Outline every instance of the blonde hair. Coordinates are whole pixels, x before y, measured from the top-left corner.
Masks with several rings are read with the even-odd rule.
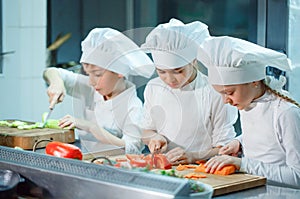
[[[289,102],[296,105],[296,106],[300,108],[300,104],[296,101],[293,99],[281,93],[276,90],[273,89],[269,86],[263,81],[262,82],[266,87],[266,91],[268,91],[276,96],[277,96],[287,101],[288,102]]]

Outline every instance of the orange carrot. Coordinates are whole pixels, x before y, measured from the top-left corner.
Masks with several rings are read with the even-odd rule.
[[[196,180],[200,178],[206,178],[206,175],[194,173],[189,173],[185,175],[184,174],[184,178],[195,179]]]
[[[194,169],[198,167],[197,165],[187,164],[189,165],[183,165],[188,169]]]
[[[214,171],[213,175],[214,174],[221,175],[229,175],[233,173],[235,173],[236,167],[233,165],[227,165],[225,166],[219,170]],[[206,166],[205,168],[204,164],[199,164],[199,165],[195,170],[195,172],[205,172]]]
[[[217,170],[213,173],[215,174],[220,175],[229,175],[233,173],[235,173],[236,169],[237,168],[233,165],[227,165],[223,167],[219,170]]]
[[[179,164],[176,168],[176,170],[181,171],[186,170],[187,169],[185,165],[183,165]]]
[[[206,169],[204,165],[205,164],[200,163],[202,164],[199,164],[197,168],[196,167],[195,172],[205,172],[205,168]]]

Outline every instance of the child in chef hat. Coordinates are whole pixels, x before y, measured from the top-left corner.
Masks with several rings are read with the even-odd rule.
[[[220,154],[229,154],[212,158],[206,163],[207,171],[213,172],[228,164],[233,164],[241,171],[256,175],[265,176],[271,182],[282,183],[300,188],[300,113],[299,104],[284,94],[288,93],[281,90],[286,80],[283,76],[278,80],[272,77],[266,77],[266,66],[273,66],[285,71],[290,70],[290,63],[286,55],[257,45],[240,39],[225,36],[223,37],[213,37],[202,43],[198,53],[198,58],[208,69],[208,73],[209,81],[213,86],[222,96],[225,102],[237,107],[240,111],[242,135],[225,146],[220,149]],[[242,145],[244,157],[240,158],[227,155],[236,154],[240,149]]]
[[[197,61],[196,59],[198,46],[204,40],[210,37],[207,26],[199,21],[185,24],[176,19],[172,19],[167,23],[159,25],[150,32],[141,48],[151,53],[159,77],[152,79],[146,86],[144,93],[144,101],[145,116],[143,124],[143,138],[152,153],[156,151],[162,152],[167,151],[166,156],[173,164],[190,163],[200,159],[205,159],[218,153],[218,147],[224,145],[236,136],[233,125],[236,121],[237,117],[237,109],[223,104],[221,98],[208,83],[207,78],[196,69]]]
[[[118,146],[125,147],[126,153],[141,153],[144,147],[141,138],[140,119],[142,115],[142,101],[137,97],[136,86],[124,78],[133,75],[139,75],[149,78],[154,71],[153,63],[149,57],[131,40],[123,34],[116,30],[109,28],[94,28],[82,42],[82,55],[80,61],[87,76],[73,73],[64,69],[50,68],[44,72],[44,78],[49,84],[48,93],[50,100],[50,109],[56,103],[62,101],[66,90],[68,94],[76,98],[80,99],[80,104],[75,105],[75,114],[79,115],[80,107],[83,107],[82,115],[84,119],[76,118],[68,115],[61,119],[59,124],[62,128],[67,127],[71,128],[73,127],[82,130],[80,134],[82,139],[87,139],[83,132],[89,132],[101,142]]]

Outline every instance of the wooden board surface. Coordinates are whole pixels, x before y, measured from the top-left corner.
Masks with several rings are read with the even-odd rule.
[[[198,180],[202,182],[208,184],[212,186],[214,190],[213,196],[217,196],[238,191],[265,185],[266,183],[266,178],[264,177],[246,174],[244,173],[237,173],[225,176],[219,175],[210,174],[199,172],[197,172],[207,176],[205,177],[207,178],[202,178]],[[175,169],[175,174],[179,175],[177,176],[182,176],[189,173],[194,173],[194,169],[190,169],[182,171],[178,171],[176,170],[176,166],[173,166],[173,169]],[[125,158],[125,155],[118,155],[116,156],[107,156],[109,159],[114,160],[117,158]],[[160,170],[153,170],[154,173],[160,173]],[[96,155],[100,155],[102,154],[98,154]],[[86,160],[88,159],[87,157]]]
[[[32,149],[35,142],[45,139],[50,139],[55,141],[59,141],[67,143],[71,143],[75,142],[75,135],[74,130],[56,129],[43,128],[39,129],[20,130],[20,129],[3,126],[0,126],[0,145],[5,146],[12,147],[16,147],[16,146],[20,147],[24,149]],[[38,144],[37,148],[41,148],[46,146],[47,142],[40,142],[42,143]]]
[[[246,174],[244,173],[237,173],[225,176],[199,172],[197,172],[207,176],[205,177],[207,178],[202,178],[198,180],[202,182],[210,185],[214,188],[214,192],[213,196],[222,195],[224,194],[242,190],[251,188],[264,185],[266,184],[266,178],[258,176]],[[184,175],[190,173],[194,173],[194,169],[188,169],[190,170],[178,171],[176,170],[175,174],[180,175]],[[176,168],[175,166],[174,169]]]

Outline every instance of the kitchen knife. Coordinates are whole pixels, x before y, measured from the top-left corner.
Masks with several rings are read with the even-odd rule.
[[[45,119],[44,120],[44,124],[43,122],[42,128],[44,128],[48,120],[49,119],[54,108],[52,108],[53,109],[50,109],[48,114],[47,114]]]

